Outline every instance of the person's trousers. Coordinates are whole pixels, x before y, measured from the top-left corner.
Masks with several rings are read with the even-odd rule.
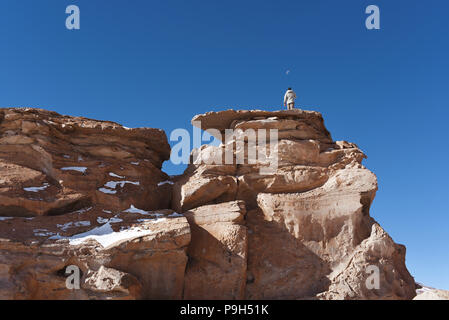
[[[293,110],[294,108],[294,103],[291,103],[287,104],[288,111],[289,110]]]

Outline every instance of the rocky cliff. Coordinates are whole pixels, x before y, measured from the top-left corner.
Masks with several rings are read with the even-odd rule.
[[[192,152],[192,162],[181,176],[169,177],[161,171],[162,162],[169,159],[170,149],[164,131],[147,128],[130,129],[112,122],[65,116],[44,109],[0,109],[0,299],[412,299],[415,295],[415,284],[405,265],[405,247],[395,243],[370,215],[369,210],[377,189],[376,176],[362,165],[365,155],[355,144],[343,141],[333,141],[320,113],[300,110],[271,112],[254,110],[213,112],[196,116],[191,122],[224,142],[217,146],[204,146]],[[67,288],[68,268],[79,268],[80,289]],[[270,129],[276,132],[276,140],[265,139]],[[249,150],[263,156],[254,158]]]

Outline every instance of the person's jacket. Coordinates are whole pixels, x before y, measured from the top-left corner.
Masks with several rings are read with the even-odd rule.
[[[295,99],[296,99],[296,95],[294,91],[292,90],[287,90],[284,97],[284,104],[287,104],[294,103]]]

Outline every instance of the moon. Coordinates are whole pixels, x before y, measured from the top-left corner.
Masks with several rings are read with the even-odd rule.
[[[286,75],[289,75],[290,71],[291,70],[287,70],[286,73]]]

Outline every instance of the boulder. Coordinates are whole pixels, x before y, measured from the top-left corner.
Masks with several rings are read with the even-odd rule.
[[[245,298],[245,290],[247,263],[247,235],[244,218],[246,211],[243,201],[234,201],[219,204],[202,206],[185,213],[191,227],[192,239],[187,252],[189,259],[186,271],[184,290],[184,298],[189,300],[224,299],[228,300]]]
[[[90,271],[88,273],[83,287],[88,290],[93,291],[93,295],[100,293],[100,296],[105,293],[109,295],[115,294],[117,295],[116,299],[127,299],[125,300],[137,299],[141,297],[142,286],[136,277],[124,272],[114,269],[101,266],[98,271]]]

